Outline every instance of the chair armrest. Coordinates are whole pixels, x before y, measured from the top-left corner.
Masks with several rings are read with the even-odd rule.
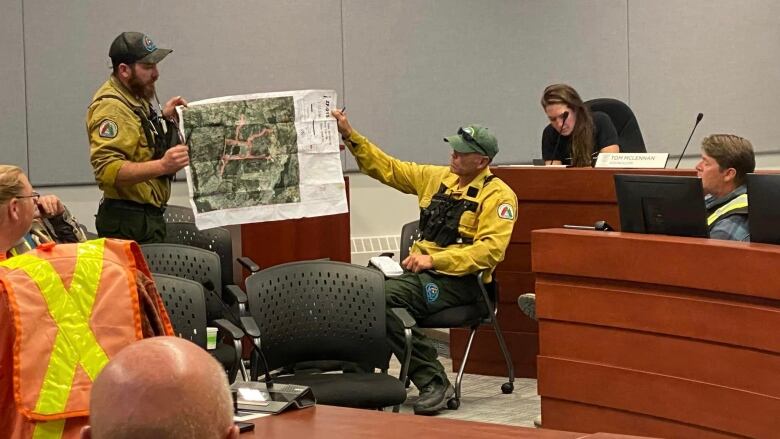
[[[237,258],[237,262],[241,265],[251,273],[257,272],[261,270],[260,266],[255,263],[250,257],[243,256]]]
[[[247,316],[241,316],[240,320],[246,334],[254,339],[260,337],[260,331],[255,320],[251,317]]]
[[[391,312],[399,318],[404,326],[404,328],[411,328],[416,325],[416,321],[409,313],[405,308],[391,308]]]
[[[241,339],[244,335],[244,332],[242,330],[225,319],[217,319],[213,321],[212,320],[211,324],[231,334],[231,337],[235,340]]]
[[[224,290],[223,288],[223,293],[229,295],[233,302],[236,302],[240,304],[246,304],[248,299],[246,294],[241,288],[236,285],[225,285]]]

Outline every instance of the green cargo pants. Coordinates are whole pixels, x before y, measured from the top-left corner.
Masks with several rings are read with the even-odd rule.
[[[421,319],[449,307],[473,303],[479,299],[480,293],[476,277],[472,275],[457,277],[442,275],[430,272],[406,273],[399,277],[386,279],[385,288],[387,315],[387,335],[390,346],[399,361],[403,361],[405,350],[404,327],[400,320],[391,312],[391,308],[404,308],[416,319]],[[442,365],[437,359],[437,352],[432,342],[415,325],[412,329],[412,348],[409,372],[409,377],[416,387],[422,388],[436,378],[446,379],[446,373]]]
[[[100,237],[107,237],[134,240],[140,244],[164,242],[166,234],[166,228],[162,209],[155,206],[136,203],[124,200],[105,199],[100,205],[96,217],[96,229]]]

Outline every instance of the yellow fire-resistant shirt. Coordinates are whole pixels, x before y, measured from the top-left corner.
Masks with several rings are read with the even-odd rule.
[[[152,160],[154,153],[153,146],[149,145],[139,118],[129,107],[119,100],[111,98],[97,99],[104,95],[120,96],[132,105],[143,108],[144,114],[149,114],[149,102],[138,99],[112,74],[109,79],[96,91],[86,117],[86,126],[90,144],[90,159],[96,180],[105,198],[127,200],[160,207],[167,203],[170,196],[170,180],[166,177],[158,177],[129,186],[117,187],[115,183],[118,171],[125,162],[144,162]]]
[[[474,199],[479,205],[476,212],[467,211],[461,216],[458,230],[462,237],[471,239],[472,243],[454,244],[440,248],[436,243],[426,240],[416,241],[411,248],[411,253],[418,253],[432,256],[434,270],[447,275],[462,276],[485,270],[484,282],[492,280],[492,273],[498,263],[504,259],[506,249],[509,243],[516,217],[517,199],[513,191],[500,179],[494,178],[483,186],[485,178],[492,175],[487,167],[466,188],[458,188],[458,176],[452,173],[448,166],[421,165],[396,159],[386,154],[362,135],[353,130],[346,144],[354,156],[362,172],[402,192],[417,195],[420,208],[426,208],[443,183],[446,187],[445,194],[457,199],[464,196],[470,186],[480,190]]]

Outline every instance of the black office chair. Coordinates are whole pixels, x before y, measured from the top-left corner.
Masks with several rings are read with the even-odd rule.
[[[153,274],[154,281],[167,310],[175,333],[178,337],[190,340],[205,350],[207,349],[207,337],[206,294],[203,287],[200,283],[184,278],[161,274]],[[243,331],[225,319],[217,319],[209,323],[219,329],[217,347],[208,352],[213,356],[225,367],[228,378],[231,383],[235,380],[239,368],[242,349],[241,340],[244,335]],[[221,342],[225,333],[229,334],[233,342],[232,346]]]
[[[238,318],[246,309],[246,295],[238,286],[230,284],[222,285],[221,262],[220,258],[215,252],[187,245],[163,243],[141,245],[141,249],[147,261],[151,272],[176,276],[196,281],[205,287],[206,295],[207,316],[209,321],[221,318],[226,318],[235,324],[239,323]]]
[[[598,111],[606,113],[610,118],[617,131],[619,142],[621,152],[638,153],[643,153],[647,152],[638,122],[631,108],[626,104],[616,99],[608,98],[597,98],[584,103],[593,111]]]
[[[320,404],[377,409],[399,405],[407,398],[403,381],[387,374],[391,352],[386,340],[384,278],[379,271],[345,263],[329,261],[304,261],[284,264],[262,270],[249,276],[246,281],[251,316],[242,318],[247,335],[253,336],[256,349],[252,356],[251,378],[255,381],[264,369],[256,350],[261,349],[268,362],[268,367],[275,375],[274,382],[299,384],[309,386]],[[411,348],[411,317],[404,309],[393,310],[406,325],[407,354]],[[408,353],[402,363],[401,376],[405,379],[409,358]]]
[[[453,307],[442,310],[416,322],[417,326],[421,328],[447,328],[460,327],[471,328],[461,364],[456,378],[455,389],[455,396],[448,401],[448,409],[457,409],[460,405],[462,379],[476,332],[481,324],[488,324],[492,325],[507,366],[508,382],[502,384],[501,389],[504,394],[511,394],[514,389],[514,369],[513,362],[497,320],[498,284],[496,280],[487,285],[482,282],[482,272],[479,272],[474,279],[475,283],[474,287],[480,289],[482,300],[471,304]],[[418,228],[420,221],[414,221],[402,226],[399,251],[401,262],[409,255],[413,242],[421,238]]]
[[[163,216],[166,223],[173,222],[186,222],[193,223],[195,222],[193,210],[187,206],[171,205],[167,205]]]
[[[230,233],[227,229],[220,227],[202,230],[198,230],[194,223],[190,222],[166,222],[166,226],[167,232],[165,240],[166,243],[179,244],[191,246],[215,252],[220,258],[221,271],[222,279],[221,284],[222,286],[233,284],[233,256],[232,241]]]

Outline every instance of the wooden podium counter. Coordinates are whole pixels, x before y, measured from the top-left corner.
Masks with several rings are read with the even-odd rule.
[[[780,430],[780,286],[777,273],[780,266],[780,246],[654,235],[553,229],[533,232],[533,267],[536,274],[537,310],[540,342],[538,390],[542,398],[542,417],[545,428],[590,432],[600,431],[662,437],[724,438],[729,437],[778,437]]]
[[[620,225],[613,178],[614,174],[689,175],[695,175],[694,170],[635,170],[543,167],[495,167],[490,169],[514,190],[518,198],[517,220],[505,260],[498,266],[497,275],[500,285],[499,321],[514,361],[516,376],[536,378],[536,356],[538,352],[537,323],[524,315],[517,306],[517,296],[534,291],[534,276],[531,270],[531,230],[563,226],[565,224],[592,225],[599,220],[605,220],[618,230]],[[466,372],[500,376],[506,373],[506,368],[491,326],[479,329]],[[454,368],[459,366],[468,336],[468,330],[454,329],[450,331],[450,345]]]

